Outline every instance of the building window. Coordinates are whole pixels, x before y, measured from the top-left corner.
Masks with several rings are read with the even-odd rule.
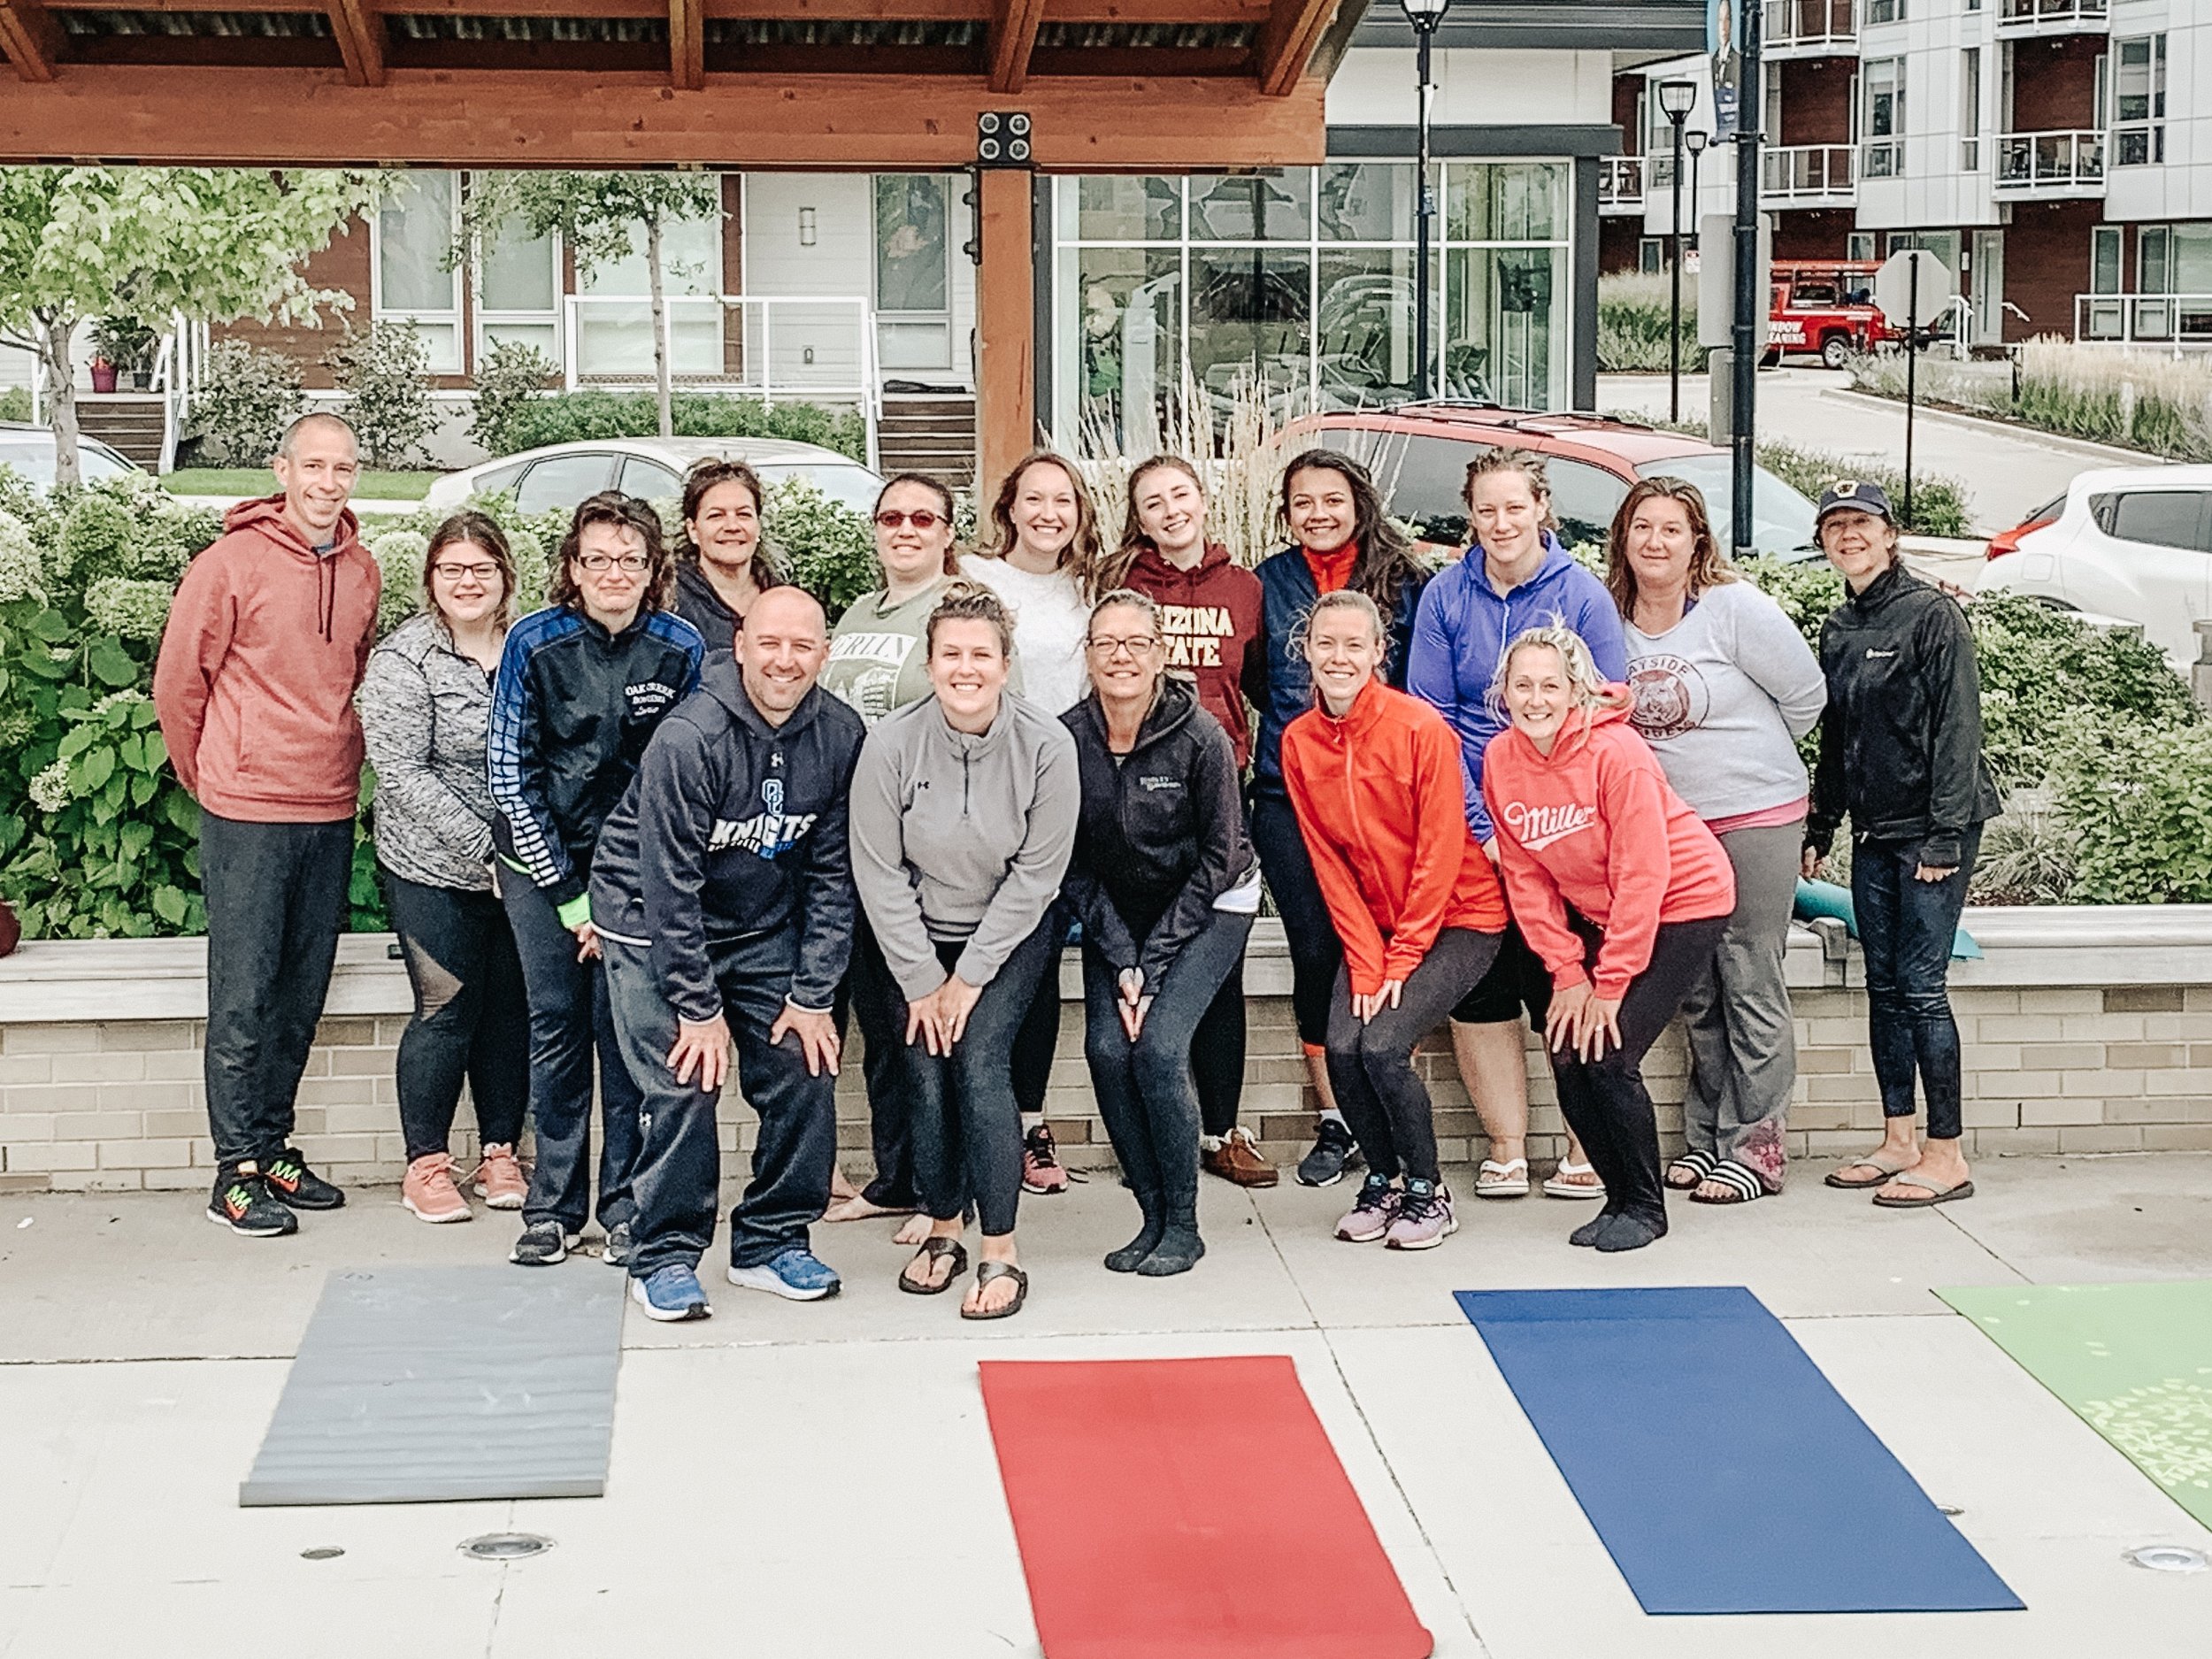
[[[1065,442],[1085,429],[1110,431],[1132,452],[1155,445],[1190,392],[1220,419],[1240,387],[1258,383],[1286,407],[1373,405],[1409,396],[1415,380],[1416,184],[1409,162],[1342,161],[1240,175],[1054,180],[1054,420]],[[1482,397],[1535,409],[1563,407],[1569,387],[1571,172],[1569,164],[1453,162],[1437,165],[1440,213],[1431,273],[1432,385],[1442,396]]]
[[[1639,271],[1646,274],[1663,274],[1667,269],[1667,242],[1665,238],[1647,236],[1640,239],[1639,245]]]
[[[510,228],[491,240],[481,253],[477,276],[475,321],[479,357],[495,344],[511,342],[532,346],[557,365],[563,359],[560,252],[554,237],[526,238]]]
[[[672,376],[705,380],[719,379],[726,373],[725,325],[721,303],[723,215],[718,211],[702,219],[668,221],[662,229],[662,264]],[[596,268],[580,281],[574,299],[576,372],[580,378],[633,381],[653,373],[654,349],[648,265],[641,249]]]
[[[2112,159],[2116,165],[2156,165],[2164,162],[2164,120],[2166,110],[2166,35],[2161,34],[2116,42],[2116,73],[2113,94]]]
[[[879,355],[886,370],[948,370],[952,366],[948,181],[942,175],[879,174],[873,178],[875,292]]]
[[[1867,0],[1866,21],[1870,24],[1879,24],[1905,21],[1907,17],[1907,0]]]
[[[1864,151],[1862,176],[1867,178],[1890,178],[1902,176],[1905,122],[1905,58],[1899,57],[1867,60],[1862,71],[1863,104],[1862,127]]]
[[[1962,51],[1961,111],[1960,118],[1962,170],[1969,173],[1978,172],[1980,165],[1982,52],[1979,47],[1969,47]]]
[[[443,172],[410,172],[385,196],[377,215],[372,308],[374,319],[414,322],[428,349],[430,368],[434,373],[457,374],[462,372],[460,273],[449,258],[457,239],[457,174]]]
[[[1877,234],[1870,231],[1851,231],[1847,234],[1847,259],[1852,261],[1870,261],[1878,257],[1877,248]]]

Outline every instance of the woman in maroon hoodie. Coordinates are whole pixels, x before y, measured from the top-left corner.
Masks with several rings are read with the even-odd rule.
[[[1484,750],[1482,787],[1515,919],[1554,982],[1545,1030],[1563,1111],[1605,1184],[1605,1209],[1571,1238],[1609,1253],[1643,1248],[1668,1231],[1655,1111],[1640,1069],[1644,1056],[1709,966],[1736,902],[1732,865],[1703,821],[1671,788],[1657,759],[1627,719],[1633,704],[1624,687],[1605,682],[1581,636],[1563,624],[1527,629],[1503,653],[1494,691],[1512,721]]]

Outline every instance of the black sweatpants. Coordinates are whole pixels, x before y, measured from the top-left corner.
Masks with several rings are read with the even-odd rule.
[[[735,1267],[757,1266],[809,1241],[809,1228],[826,1209],[835,1152],[834,1076],[810,1074],[798,1036],[789,1033],[772,1045],[768,1034],[783,1010],[796,959],[796,939],[787,933],[709,949],[735,1051],[734,1079],[760,1121],[750,1182],[731,1214],[730,1257]],[[634,1166],[632,1275],[641,1279],[673,1263],[695,1269],[713,1238],[720,1175],[716,1093],[678,1083],[666,1061],[678,1036],[678,1018],[653,977],[648,949],[609,940],[603,942],[611,1003],[625,1059],[641,1094],[641,1148]]]
[[[1364,1023],[1352,1012],[1348,969],[1339,967],[1325,1037],[1329,1073],[1342,1114],[1373,1175],[1433,1180],[1440,1179],[1431,1099],[1412,1063],[1412,1050],[1424,1035],[1443,1023],[1451,1008],[1484,976],[1497,951],[1501,935],[1449,927],[1441,930],[1425,956],[1403,984],[1398,1007],[1386,1006]]]
[[[1011,1056],[1011,1079],[1019,1110],[1025,1116],[1041,1113],[1049,1087],[1050,1074],[1056,1053],[1061,1018],[1060,968],[1063,950],[1071,933],[1078,931],[1071,913],[1056,900],[1047,919],[1053,925],[1052,939],[1056,941],[1017,1034]]]
[[[201,874],[207,918],[208,1017],[203,1064],[211,1132],[219,1167],[255,1160],[265,1168],[292,1140],[297,1092],[325,1002],[346,909],[354,841],[353,820],[322,823],[257,823],[226,818],[202,809],[200,838]]]
[[[1660,925],[1647,968],[1630,983],[1616,1018],[1623,1041],[1594,1062],[1583,1062],[1570,1049],[1550,1054],[1562,1111],[1606,1188],[1605,1212],[1632,1215],[1665,1229],[1666,1213],[1655,1110],[1640,1071],[1641,1060],[1709,968],[1730,919],[1723,917]],[[1594,962],[1603,935],[1594,925],[1571,910],[1570,925],[1586,947],[1586,962]]]
[[[529,1014],[511,930],[498,896],[489,891],[467,891],[419,883],[380,868],[389,913],[399,938],[413,994],[414,1011],[399,1041],[396,1069],[400,1118],[409,1160],[447,1151],[463,1080],[470,1085],[481,1145],[513,1145],[519,1137],[528,1101]]]
[[[1293,1004],[1300,1040],[1307,1045],[1325,1044],[1336,979],[1342,962],[1341,946],[1288,796],[1255,788],[1250,814],[1250,832],[1268,889],[1283,924],[1293,966]],[[1210,1033],[1201,1032],[1202,1043]]]
[[[869,1110],[874,1173],[862,1191],[866,1201],[887,1209],[905,1210],[917,1206],[909,1079],[904,1055],[904,1002],[866,918],[856,914],[849,970],[841,998],[839,1024],[841,1036],[848,1006],[861,1035],[863,1073]]]

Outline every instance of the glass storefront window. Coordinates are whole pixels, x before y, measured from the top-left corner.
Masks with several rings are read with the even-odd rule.
[[[1194,248],[1191,251],[1188,357],[1194,384],[1223,411],[1240,380],[1254,380],[1287,394],[1302,394],[1310,380],[1312,255],[1305,248]]]
[[[1180,240],[1183,180],[1179,176],[1087,176],[1062,182],[1057,194],[1060,242],[1173,242]]]
[[[1411,163],[1371,162],[1333,162],[1321,168],[1318,184],[1318,223],[1322,241],[1409,242],[1417,237],[1417,205],[1414,166]]]
[[[1444,234],[1447,241],[1483,242],[1546,242],[1563,239],[1567,233],[1566,168],[1557,164],[1542,163],[1527,165],[1448,165],[1444,196]]]
[[[1061,373],[1073,382],[1074,396],[1064,401],[1064,443],[1072,444],[1081,423],[1092,420],[1119,432],[1133,452],[1148,453],[1155,446],[1169,400],[1180,394],[1182,313],[1180,254],[1175,249],[1063,249],[1058,274],[1064,313],[1076,324]]]
[[[1552,249],[1448,249],[1445,257],[1445,360],[1439,384],[1443,396],[1487,398],[1516,408],[1554,407],[1555,373],[1562,373],[1568,357],[1563,256]]]
[[[1324,408],[1379,405],[1411,396],[1415,365],[1415,255],[1409,248],[1324,250],[1318,260],[1318,299],[1315,326],[1318,401]],[[1432,285],[1432,311],[1438,296]]]
[[[1191,180],[1189,238],[1194,242],[1307,242],[1310,238],[1313,169],[1290,168],[1248,175],[1194,175]]]

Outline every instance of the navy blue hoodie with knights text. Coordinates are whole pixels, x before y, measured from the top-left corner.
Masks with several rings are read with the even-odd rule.
[[[1438,709],[1460,739],[1463,757],[1468,822],[1477,839],[1486,843],[1494,833],[1481,794],[1483,749],[1509,724],[1502,710],[1492,705],[1491,690],[1502,653],[1516,637],[1532,627],[1563,625],[1582,637],[1605,680],[1618,683],[1627,678],[1626,642],[1621,617],[1602,581],[1577,562],[1552,534],[1546,532],[1544,559],[1533,576],[1502,595],[1488,577],[1481,548],[1475,546],[1431,580],[1423,592],[1413,627],[1404,688]]]
[[[752,703],[733,657],[709,657],[697,690],[664,719],[644,752],[635,780],[601,831],[591,876],[591,914],[603,933],[646,949],[656,985],[681,1019],[713,1020],[723,1009],[710,953],[718,947],[787,931],[797,940],[788,1001],[803,1010],[828,1010],[846,972],[856,908],[849,845],[847,802],[865,728],[857,714],[817,685],[780,726],[770,725]]]

